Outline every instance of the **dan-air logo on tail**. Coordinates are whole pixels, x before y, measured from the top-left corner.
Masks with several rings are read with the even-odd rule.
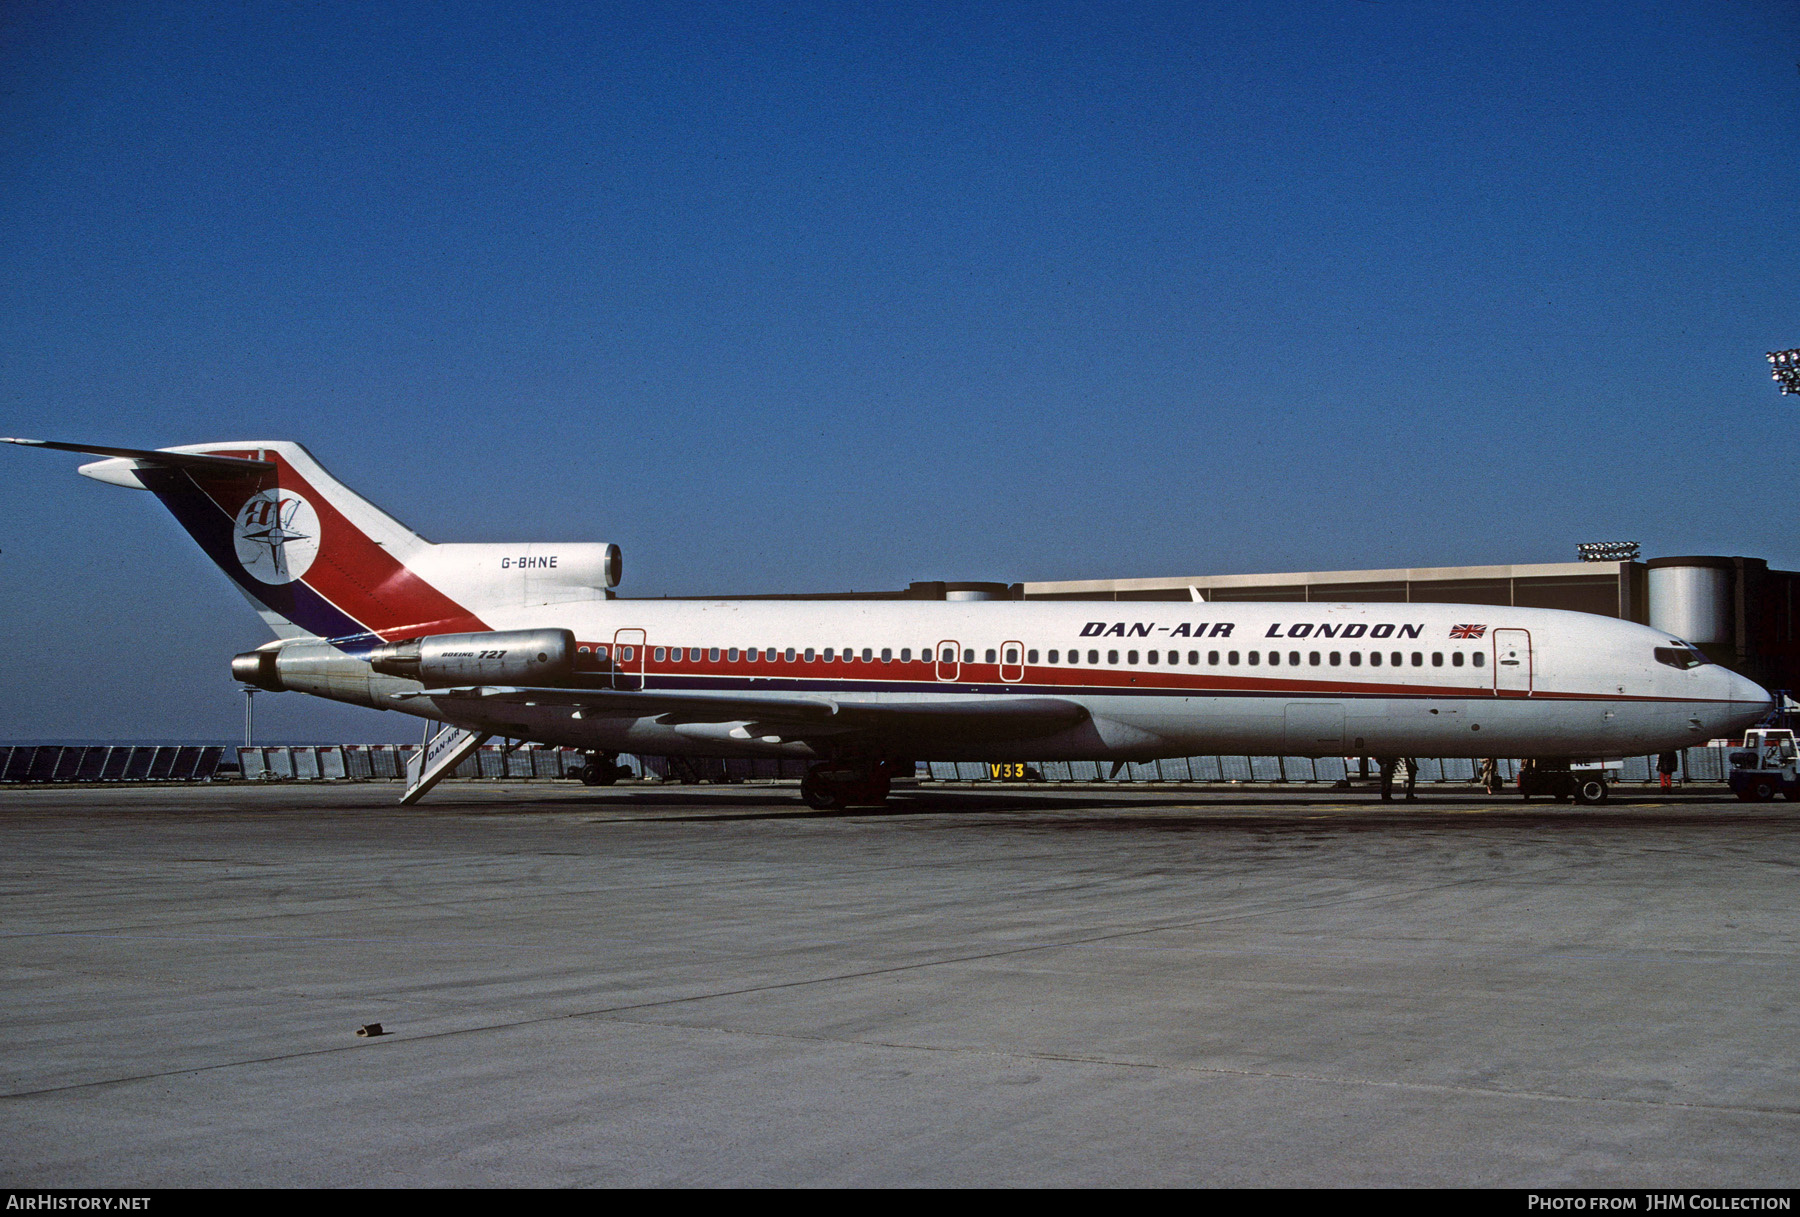
[[[316,512],[305,499],[289,490],[271,489],[256,494],[244,503],[237,515],[234,528],[235,549],[239,562],[250,575],[266,584],[285,584],[303,576],[316,557],[318,549],[319,524]]]

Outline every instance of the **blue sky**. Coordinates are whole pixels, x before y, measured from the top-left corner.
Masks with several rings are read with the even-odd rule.
[[[236,438],[291,438],[434,540],[608,539],[624,546],[627,595],[894,587],[919,578],[1033,579],[1568,560],[1579,540],[1633,538],[1654,553],[1739,552],[1800,566],[1791,506],[1797,414],[1768,381],[1764,351],[1800,344],[1793,278],[1800,11],[1788,3],[1376,3],[899,5],[47,4],[0,7],[0,434],[148,446]],[[240,709],[224,663],[267,635],[152,499],[75,478],[71,457],[8,450],[0,466],[0,738],[229,737]],[[270,732],[301,738],[409,738],[404,724],[290,698],[264,699]]]

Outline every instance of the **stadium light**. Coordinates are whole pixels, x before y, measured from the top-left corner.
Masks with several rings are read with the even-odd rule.
[[[1634,561],[1638,559],[1640,552],[1640,542],[1601,542],[1578,544],[1577,549],[1581,560],[1587,562]]]
[[[1800,394],[1800,349],[1795,349],[1768,353],[1767,358],[1772,366],[1772,379],[1779,383],[1783,394]]]

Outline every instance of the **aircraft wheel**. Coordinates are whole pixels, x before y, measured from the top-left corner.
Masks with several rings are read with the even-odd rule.
[[[810,808],[817,810],[837,810],[845,806],[842,788],[836,783],[828,781],[816,768],[808,771],[801,780],[801,797]]]
[[[1585,805],[1597,805],[1605,803],[1608,797],[1608,786],[1602,778],[1590,777],[1579,780],[1575,785],[1574,798],[1577,803]]]

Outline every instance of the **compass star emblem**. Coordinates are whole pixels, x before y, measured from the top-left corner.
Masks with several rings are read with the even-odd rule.
[[[260,492],[246,501],[238,512],[234,526],[234,540],[237,557],[246,572],[265,584],[284,584],[301,578],[317,555],[319,531],[317,513],[304,498],[292,491],[277,488]]]

